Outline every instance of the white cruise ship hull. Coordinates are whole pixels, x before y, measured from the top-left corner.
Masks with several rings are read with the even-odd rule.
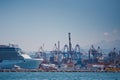
[[[39,68],[40,63],[41,65],[42,59],[25,59],[23,60],[4,60],[1,62],[0,63],[0,69],[10,69],[14,68],[15,64],[16,65],[23,69],[35,69]]]

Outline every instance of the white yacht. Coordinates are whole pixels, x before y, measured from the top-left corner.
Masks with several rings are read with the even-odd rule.
[[[16,65],[23,69],[35,69],[39,68],[39,66],[41,63],[43,59],[34,59],[32,58],[24,52],[19,48],[17,46],[13,45],[0,45],[0,69],[10,69],[14,68],[15,64]]]

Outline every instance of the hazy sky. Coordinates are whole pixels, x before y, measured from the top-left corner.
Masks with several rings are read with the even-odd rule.
[[[62,49],[64,45],[64,44],[68,44],[68,32],[71,32],[72,41],[73,45],[78,44],[82,47],[96,43],[102,40],[111,41],[120,39],[120,0],[0,0],[0,44],[4,44],[13,43],[17,44],[24,50],[29,51],[38,50],[39,47],[44,43],[46,51],[47,50],[52,50],[54,46],[54,42],[56,44],[59,39],[61,46]]]

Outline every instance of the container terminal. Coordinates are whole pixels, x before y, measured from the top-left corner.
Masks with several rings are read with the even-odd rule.
[[[74,49],[71,42],[71,33],[68,33],[68,44],[69,45],[65,44],[63,50],[60,49],[60,42],[59,40],[57,44],[54,44],[54,50],[47,52],[44,51],[43,47],[40,47],[39,51],[36,52],[30,59],[34,58],[36,60],[41,60],[41,61],[38,67],[34,69],[25,69],[19,65],[15,64],[11,69],[3,68],[2,70],[1,64],[0,67],[0,72],[11,72],[9,71],[16,72],[22,72],[20,71],[29,72],[38,72],[45,71],[50,72],[48,71],[57,72],[72,72],[70,71],[77,72],[88,72],[95,71],[104,72],[108,71],[115,72],[120,72],[120,51],[119,51],[115,48],[105,55],[104,54],[102,50],[99,45],[96,49],[93,44],[88,51],[89,52],[82,52],[80,47],[79,44],[76,44]],[[2,63],[2,57],[0,60],[0,64]],[[2,51],[0,51],[1,55],[2,53]],[[20,53],[19,51],[18,53]],[[34,66],[34,63],[33,64]]]

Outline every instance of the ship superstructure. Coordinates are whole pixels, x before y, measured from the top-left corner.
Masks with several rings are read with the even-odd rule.
[[[16,65],[20,67],[20,68],[27,69],[34,69],[38,68],[40,63],[41,63],[42,59],[34,59],[32,58],[24,52],[17,46],[12,44],[8,45],[0,45],[0,69],[11,69],[15,67],[13,66],[17,66]]]

